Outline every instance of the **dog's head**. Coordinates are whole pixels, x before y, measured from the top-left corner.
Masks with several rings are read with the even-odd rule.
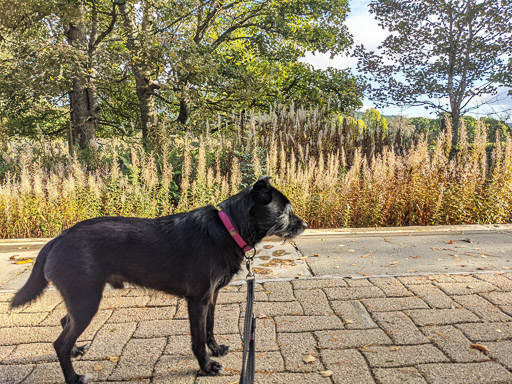
[[[251,244],[255,244],[260,241],[264,237],[274,235],[286,239],[295,237],[302,233],[307,227],[306,223],[294,214],[290,201],[279,191],[270,184],[270,177],[260,177],[256,183],[219,204],[220,208],[226,212],[244,239]]]
[[[302,233],[307,228],[307,224],[294,214],[292,205],[285,195],[279,191],[270,184],[270,177],[260,177],[256,183],[252,187],[251,194],[254,204],[251,209],[250,214],[257,224],[259,228],[261,228],[266,232],[265,236],[270,236],[274,235],[287,239],[295,237]]]

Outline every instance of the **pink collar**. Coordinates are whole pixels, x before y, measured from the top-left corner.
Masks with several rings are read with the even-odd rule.
[[[241,236],[234,226],[225,212],[219,209],[218,213],[219,217],[230,234],[235,241],[241,249],[245,252],[247,252],[253,249],[253,247],[249,246]]]

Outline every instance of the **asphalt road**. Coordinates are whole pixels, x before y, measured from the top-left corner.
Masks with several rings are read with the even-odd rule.
[[[391,276],[498,271],[512,270],[512,225],[468,225],[464,226],[418,227],[363,229],[309,230],[291,243],[285,244],[281,241],[265,241],[259,244],[254,266],[258,280],[297,279],[309,277],[346,277]],[[0,290],[17,290],[28,277],[32,263],[22,264],[14,264],[18,261],[29,258],[34,260],[39,250],[50,239],[0,239]],[[243,270],[234,280],[244,280],[247,271]]]

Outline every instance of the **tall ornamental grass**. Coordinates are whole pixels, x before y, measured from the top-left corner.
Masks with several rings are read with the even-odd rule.
[[[235,117],[227,127],[219,121],[215,134],[172,134],[157,153],[147,153],[141,145],[114,140],[104,144],[92,158],[69,158],[66,145],[58,141],[27,142],[22,140],[10,142],[0,161],[0,238],[54,236],[79,221],[98,216],[130,216],[153,217],[185,211],[208,204],[216,204],[251,183],[263,174],[272,176],[275,184],[290,198],[299,216],[303,217],[311,228],[360,227],[486,223],[507,223],[512,221],[512,139],[497,136],[496,143],[487,143],[487,130],[483,123],[479,125],[473,142],[468,142],[465,127],[461,127],[458,153],[450,158],[451,129],[449,125],[433,144],[418,136],[407,149],[403,147],[393,134],[368,127],[351,118],[325,118],[321,112],[277,108],[268,114],[248,117],[243,125]]]

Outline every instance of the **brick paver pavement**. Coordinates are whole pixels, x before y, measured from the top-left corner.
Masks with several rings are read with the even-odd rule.
[[[512,273],[483,273],[467,275],[442,275],[352,279],[321,278],[263,282],[257,285],[255,309],[257,325],[256,383],[444,383],[512,383]],[[245,285],[230,285],[220,294],[216,320],[216,331],[218,342],[231,345],[232,350],[228,355],[217,359],[225,366],[224,375],[219,377],[198,377],[197,363],[191,352],[186,305],[183,300],[139,289],[107,290],[100,310],[80,341],[91,345],[85,356],[75,359],[76,372],[91,374],[91,382],[204,384],[237,383],[241,365],[241,337],[245,304]],[[59,320],[64,312],[63,304],[56,290],[48,290],[37,303],[10,313],[7,305],[13,293],[0,291],[0,383],[59,383],[63,381],[52,343],[60,332]],[[309,354],[314,358],[309,363],[304,360]]]

